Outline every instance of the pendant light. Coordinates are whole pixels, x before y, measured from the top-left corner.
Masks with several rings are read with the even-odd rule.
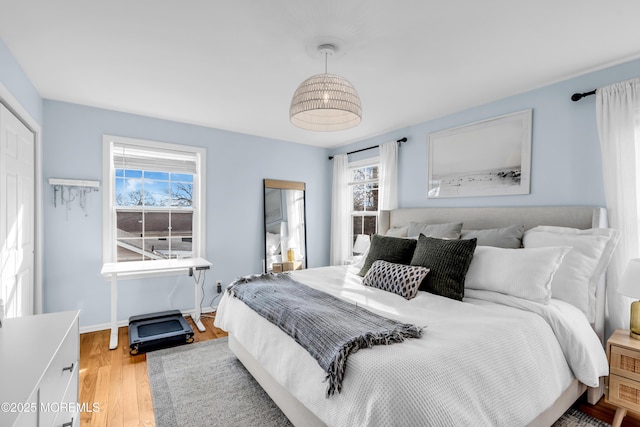
[[[362,111],[360,99],[357,92],[351,83],[341,76],[327,73],[327,58],[336,52],[336,46],[332,44],[323,44],[318,47],[318,51],[325,56],[325,73],[312,76],[301,83],[293,95],[290,108],[290,120],[296,126],[303,129],[314,131],[336,131],[348,129],[358,125],[361,121]]]

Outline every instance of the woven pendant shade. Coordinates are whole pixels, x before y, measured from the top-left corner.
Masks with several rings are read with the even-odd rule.
[[[348,129],[358,125],[361,121],[362,111],[360,99],[356,90],[350,82],[338,75],[327,73],[327,57],[336,52],[337,48],[332,44],[323,44],[318,47],[318,51],[325,56],[325,73],[312,76],[301,83],[293,95],[290,107],[290,120],[296,126],[303,129],[315,131],[336,131]]]
[[[362,110],[359,96],[351,83],[339,75],[329,74],[317,74],[302,82],[294,94],[290,108],[290,119],[295,126],[312,131],[337,131],[351,128],[358,125],[361,120]]]

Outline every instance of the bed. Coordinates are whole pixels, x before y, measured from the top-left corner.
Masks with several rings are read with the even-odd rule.
[[[428,208],[400,209],[381,212],[378,228],[379,235],[393,235],[414,224],[463,223],[461,234],[484,236],[481,230],[491,232],[518,224],[530,234],[531,248],[516,252],[485,247],[480,258],[478,244],[467,278],[473,273],[474,283],[483,281],[477,277],[496,279],[480,260],[502,259],[505,254],[524,254],[535,250],[535,231],[541,230],[542,235],[557,226],[575,230],[568,240],[595,233],[608,251],[597,263],[599,267],[588,279],[594,281],[591,298],[584,307],[580,301],[574,304],[555,298],[542,302],[506,294],[499,288],[465,289],[462,302],[423,291],[410,300],[375,287],[362,285],[363,278],[358,275],[361,266],[340,266],[316,268],[289,273],[295,280],[386,317],[411,323],[424,328],[422,337],[397,344],[359,350],[349,356],[342,392],[326,397],[325,373],[309,353],[275,325],[267,321],[241,301],[225,293],[219,305],[215,324],[229,333],[229,347],[295,425],[551,425],[586,391],[590,403],[596,403],[602,395],[608,368],[603,348],[605,288],[603,273],[616,241],[615,232],[607,229],[606,209],[591,207],[507,207],[503,208]],[[553,243],[535,253],[555,253],[559,265],[575,247]],[[515,260],[511,263],[514,269],[523,262]]]

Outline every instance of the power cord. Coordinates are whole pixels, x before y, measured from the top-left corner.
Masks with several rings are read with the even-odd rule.
[[[202,304],[204,300],[204,285],[206,281],[206,274],[206,270],[200,270],[199,271],[197,279],[194,273],[194,279],[197,285],[199,282],[201,287],[201,295],[202,295],[200,303],[200,318],[208,318],[215,319],[216,308],[213,307],[214,301],[221,297],[222,290],[220,281],[216,284],[217,286],[216,290],[217,294],[214,295],[211,300],[209,306],[212,310],[211,314],[202,314]],[[200,278],[202,274],[203,274],[203,279],[201,283],[200,282]],[[204,271],[205,273],[201,272]]]
[[[215,301],[220,298],[222,294],[221,283],[217,283],[217,287],[216,292],[217,292],[212,298],[210,302],[209,306],[213,311],[215,314],[217,307],[217,305],[215,309],[213,306],[214,301]]]

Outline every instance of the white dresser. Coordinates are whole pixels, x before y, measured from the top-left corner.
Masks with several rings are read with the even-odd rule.
[[[80,426],[78,397],[79,377],[79,328],[77,311],[70,311],[8,319],[4,319],[0,334],[0,426],[43,426],[69,427]]]

